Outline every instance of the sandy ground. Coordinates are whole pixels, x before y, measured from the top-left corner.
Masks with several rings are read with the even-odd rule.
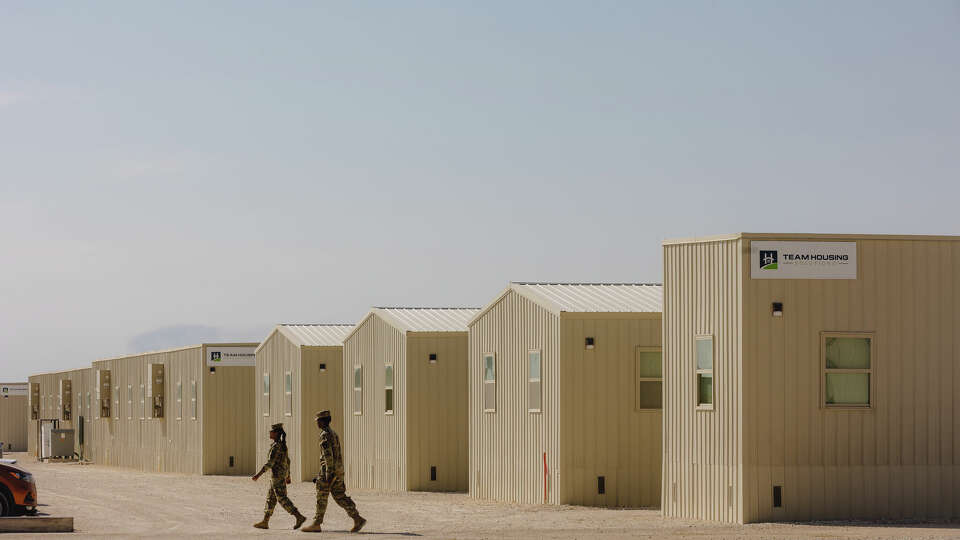
[[[26,454],[12,454],[37,477],[41,514],[75,517],[76,536],[87,538],[119,538],[142,537],[167,538],[231,538],[242,536],[349,538],[367,537],[398,538],[410,537],[471,539],[552,538],[874,538],[960,538],[960,524],[903,524],[839,523],[726,525],[661,518],[656,510],[615,510],[591,508],[515,505],[473,500],[465,494],[439,494],[429,493],[383,494],[347,489],[369,522],[360,535],[347,533],[353,523],[335,503],[329,501],[324,534],[314,535],[291,530],[294,519],[278,506],[269,531],[254,530],[250,525],[261,518],[268,479],[255,483],[246,477],[203,477],[174,474],[147,474],[92,465],[37,463]],[[313,483],[292,484],[289,496],[305,515],[313,517],[315,502]],[[17,535],[17,538],[39,538],[44,535]]]

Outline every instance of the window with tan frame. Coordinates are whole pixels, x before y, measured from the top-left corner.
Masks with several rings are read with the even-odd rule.
[[[821,332],[821,407],[826,408],[852,408],[867,409],[872,408],[874,399],[875,335],[868,332]]]
[[[178,380],[176,388],[176,392],[177,410],[176,420],[181,421],[183,416],[183,408],[182,403],[183,399],[182,392],[182,380]]]
[[[353,369],[353,415],[362,415],[362,366],[356,364]]]
[[[134,412],[133,403],[133,392],[132,385],[128,384],[127,387],[127,419],[132,421],[133,417],[133,410]]]
[[[653,347],[637,346],[636,353],[635,368],[636,372],[635,397],[635,411],[656,410],[662,410],[662,351],[660,347]]]
[[[263,411],[262,416],[270,416],[270,378],[269,373],[264,372],[262,376],[262,389],[261,406]]]
[[[120,386],[115,384],[114,389],[114,419],[119,420],[121,416],[120,407]]]
[[[712,335],[700,335],[695,337],[695,364],[697,409],[702,410],[712,410],[714,407],[714,339]]]
[[[528,412],[534,413],[538,413],[542,412],[542,352],[538,349],[528,351]]]
[[[492,413],[496,412],[496,387],[497,383],[496,376],[496,353],[489,352],[483,354],[483,409],[485,413]]]
[[[385,414],[390,415],[394,414],[394,366],[391,364],[385,364],[385,381],[384,385],[385,399],[384,406],[385,404]]]
[[[191,380],[191,420],[197,420],[198,414],[198,396],[197,385],[195,380]]]
[[[293,403],[292,388],[293,390],[292,372],[288,371],[284,373],[284,416],[292,416],[292,407]]]

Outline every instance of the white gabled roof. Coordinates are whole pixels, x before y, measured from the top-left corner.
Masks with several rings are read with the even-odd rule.
[[[508,287],[470,321],[471,325],[503,298],[508,293],[512,291],[528,299],[558,315],[563,312],[570,313],[661,313],[663,308],[663,291],[662,284],[646,283],[553,283],[511,282]]]
[[[404,332],[468,332],[467,324],[480,310],[480,308],[451,307],[374,307],[366,314],[345,339],[352,335],[368,319],[375,314],[389,324]]]
[[[312,346],[321,347],[328,346],[333,347],[342,346],[343,341],[355,326],[351,324],[281,324],[276,326],[258,348],[260,350],[273,334],[278,332],[282,334],[292,343],[298,346]]]

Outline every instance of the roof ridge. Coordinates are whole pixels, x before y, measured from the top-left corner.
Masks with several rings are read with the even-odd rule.
[[[428,307],[416,306],[418,307],[410,306],[373,306],[373,308],[378,309],[395,309],[418,310],[459,310],[482,309],[478,307],[469,307],[471,306],[463,307]]]
[[[278,326],[318,326],[322,327],[345,326],[352,326],[356,323],[279,323]]]
[[[515,281],[511,284],[522,285],[554,285],[577,286],[662,286],[662,283],[652,282],[531,282]]]

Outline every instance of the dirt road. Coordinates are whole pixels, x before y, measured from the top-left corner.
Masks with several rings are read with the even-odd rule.
[[[334,502],[329,502],[324,532],[318,536],[291,530],[293,519],[278,507],[268,531],[254,530],[250,525],[261,518],[268,479],[255,483],[248,478],[139,473],[91,465],[37,463],[23,453],[12,455],[37,477],[42,514],[75,517],[76,536],[87,538],[233,538],[238,536],[348,538],[360,537],[347,532],[352,522]],[[633,538],[960,538],[960,524],[884,525],[873,524],[763,524],[740,526],[664,519],[654,510],[614,510],[590,508],[513,505],[474,500],[464,494],[440,494],[428,493],[386,494],[349,490],[369,523],[362,533],[380,538],[412,537],[473,539],[554,538],[558,539]],[[290,497],[305,515],[312,519],[315,503],[313,484],[303,483],[291,485]],[[17,538],[38,538],[42,535],[24,535]]]

